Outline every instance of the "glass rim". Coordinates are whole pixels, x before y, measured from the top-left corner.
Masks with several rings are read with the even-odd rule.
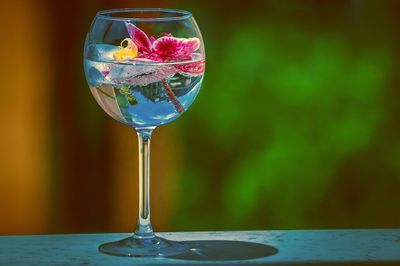
[[[96,16],[101,18],[110,20],[127,21],[144,22],[169,21],[182,20],[187,19],[192,17],[192,13],[188,11],[176,9],[158,8],[121,8],[117,9],[109,9],[96,12]],[[154,12],[171,13],[175,13],[175,16],[167,17],[157,17],[151,18],[131,17],[113,16],[112,13],[129,13],[131,12],[133,13],[138,12]]]

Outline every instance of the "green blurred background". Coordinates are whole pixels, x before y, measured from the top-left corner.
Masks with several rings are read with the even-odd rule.
[[[135,230],[137,208],[137,145],[134,131],[112,120],[95,103],[85,82],[82,64],[82,50],[86,32],[97,10],[124,7],[163,7],[184,9],[192,12],[201,29],[206,47],[207,65],[205,79],[199,95],[189,112],[179,119],[156,130],[153,136],[152,157],[152,215],[155,231],[267,229],[354,228],[400,227],[400,128],[399,124],[400,108],[398,104],[400,79],[399,1],[338,0],[334,1],[299,0],[197,1],[57,1],[41,0],[34,3],[25,0],[26,13],[7,3],[7,10],[19,21],[20,29],[30,33],[32,38],[16,37],[2,50],[15,68],[21,66],[15,55],[25,58],[24,48],[39,56],[26,71],[43,71],[32,77],[10,71],[7,78],[26,79],[26,83],[15,89],[11,79],[8,85],[10,93],[27,97],[17,118],[1,126],[5,129],[12,125],[12,130],[3,130],[2,144],[11,156],[4,153],[2,162],[0,234],[36,233],[115,232]],[[10,116],[8,107],[2,111],[2,118]],[[26,122],[41,118],[39,123],[34,122],[26,129]],[[15,137],[15,143],[6,139],[16,134],[23,137]],[[40,90],[33,90],[31,78]],[[13,152],[16,142],[21,152]],[[36,43],[36,48],[30,47],[30,42]]]

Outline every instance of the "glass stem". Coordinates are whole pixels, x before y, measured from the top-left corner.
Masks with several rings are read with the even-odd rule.
[[[150,238],[154,237],[153,231],[150,218],[150,145],[151,135],[155,127],[147,128],[136,129],[138,137],[139,145],[139,207],[138,222],[134,237],[141,238]]]

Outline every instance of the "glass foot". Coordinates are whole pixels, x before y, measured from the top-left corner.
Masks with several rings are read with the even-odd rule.
[[[159,237],[155,236],[151,238],[141,238],[134,235],[127,238],[117,241],[105,243],[99,246],[99,251],[105,253],[113,255],[121,256],[144,257],[165,256],[169,256],[181,254],[186,252],[190,249],[188,246],[180,242],[172,241]]]

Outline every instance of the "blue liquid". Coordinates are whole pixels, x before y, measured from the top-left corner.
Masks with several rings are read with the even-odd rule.
[[[201,86],[203,74],[191,75],[178,71],[171,65],[165,65],[159,64],[155,65],[145,64],[131,66],[126,64],[118,63],[96,62],[85,59],[85,71],[88,84],[96,100],[106,113],[115,119],[121,122],[137,128],[149,127],[162,125],[170,122],[179,117],[182,113],[188,109],[195,99]]]

